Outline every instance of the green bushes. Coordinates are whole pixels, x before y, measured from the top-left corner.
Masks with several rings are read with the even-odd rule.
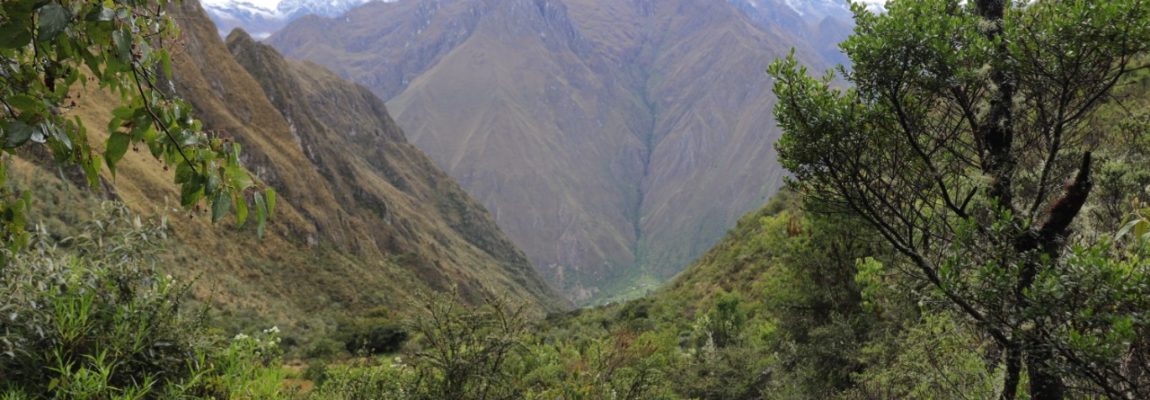
[[[633,334],[623,332],[598,338],[549,340],[530,332],[531,327],[516,307],[494,300],[477,307],[462,306],[454,296],[430,296],[421,307],[421,313],[404,325],[414,338],[400,356],[367,358],[331,364],[311,373],[318,386],[309,395],[317,399],[356,399],[371,398],[431,400],[436,399],[632,399],[676,399],[669,384],[670,372],[682,359],[675,336],[655,333]]]
[[[400,350],[402,346],[410,337],[407,328],[392,320],[389,310],[382,308],[370,309],[360,316],[352,318],[344,318],[338,322],[338,334],[334,335],[334,340],[343,343],[342,347],[350,354],[354,356],[370,356],[394,353]],[[332,353],[331,349],[325,349],[317,347],[324,345],[322,340],[313,351],[317,353]],[[325,358],[329,358],[335,354],[328,354]]]
[[[76,399],[203,398],[229,398],[238,393],[267,393],[278,388],[278,380],[265,379],[274,358],[274,332],[265,332],[260,339],[226,341],[208,336],[203,313],[187,309],[187,286],[168,276],[160,276],[142,261],[166,238],[163,226],[133,218],[124,207],[107,203],[94,221],[77,236],[53,241],[44,231],[33,235],[28,250],[10,256],[0,275],[0,308],[5,316],[0,321],[0,395],[5,398],[26,399],[68,398]]]
[[[307,394],[286,390],[278,328],[226,338],[211,335],[204,313],[188,307],[187,286],[157,274],[143,260],[165,240],[163,227],[137,220],[119,206],[110,206],[73,238],[50,240],[46,234],[33,235],[29,250],[13,256],[0,275],[0,399],[272,398],[429,400],[434,399],[596,399],[945,398],[959,392],[981,398],[1001,391],[1001,367],[986,339],[935,301],[916,302],[889,270],[893,262],[869,258],[853,261],[864,254],[882,255],[866,243],[847,240],[857,230],[845,222],[804,215],[794,209],[758,221],[773,240],[762,247],[773,263],[756,278],[759,282],[728,291],[712,289],[703,300],[663,295],[533,322],[523,318],[515,306],[494,300],[479,306],[465,306],[453,295],[428,296],[414,316],[400,322],[378,309],[340,323],[340,336],[314,342],[312,351],[326,361],[312,360],[302,377],[315,383]],[[1060,301],[1035,304],[1076,321],[1050,333],[1061,353],[1116,371],[1105,376],[1143,384],[1147,375],[1143,358],[1118,357],[1146,347],[1150,278],[1145,247],[1132,237],[1120,243],[1078,249],[1067,258],[1061,274],[1041,274],[1033,292]],[[349,343],[360,343],[350,359],[337,357]],[[1089,314],[1073,315],[1077,309],[1092,310]]]

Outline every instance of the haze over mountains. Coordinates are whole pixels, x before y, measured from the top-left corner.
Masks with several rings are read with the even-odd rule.
[[[828,35],[845,36],[849,29],[823,30],[822,20],[811,20],[779,0],[624,0],[426,0],[366,4],[339,18],[301,17],[267,40],[289,57],[314,61],[366,86],[385,100],[410,139],[491,210],[497,221],[552,284],[579,302],[603,301],[620,294],[638,294],[675,274],[714,243],[744,213],[762,204],[783,182],[772,144],[780,135],[770,112],[775,100],[764,68],[793,49],[804,63],[824,70],[836,61],[827,50]],[[819,2],[840,14],[843,4]]]

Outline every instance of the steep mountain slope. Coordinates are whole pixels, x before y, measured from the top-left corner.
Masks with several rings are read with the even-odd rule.
[[[779,0],[728,0],[749,16],[756,25],[763,29],[780,29],[806,38],[809,45],[828,61],[838,64],[848,64],[849,60],[838,48],[838,44],[847,38],[853,30],[853,18],[847,0],[815,0],[811,1]],[[869,0],[860,2],[872,10],[880,10],[885,0]]]
[[[756,25],[743,11],[728,2],[707,0],[646,1],[540,0],[433,1],[366,4],[341,19],[303,17],[267,40],[290,57],[312,60],[367,86],[387,101],[398,121],[416,143],[490,209],[505,230],[552,282],[578,301],[604,300],[622,292],[636,292],[674,274],[710,246],[742,213],[764,201],[782,182],[771,145],[778,134],[769,111],[774,100],[764,68],[795,46],[801,58],[815,66],[828,66],[817,50],[778,27]]]
[[[503,296],[539,312],[561,309],[566,305],[545,285],[523,254],[500,232],[486,211],[403,137],[382,102],[365,89],[344,81],[317,66],[287,62],[268,47],[257,44],[241,31],[233,34],[229,43],[233,57],[196,1],[186,1],[173,14],[184,35],[173,60],[174,92],[191,103],[208,132],[242,143],[244,163],[263,181],[278,190],[280,199],[266,239],[257,240],[252,229],[235,230],[222,226],[210,227],[205,217],[183,218],[171,224],[176,239],[167,245],[161,266],[183,265],[170,273],[194,279],[197,297],[218,303],[235,312],[255,311],[272,321],[291,322],[314,328],[333,316],[383,306],[402,313],[418,290],[457,290],[465,300],[476,301],[487,296]],[[169,171],[151,157],[130,153],[110,187],[111,193],[142,213],[172,213],[169,199],[178,198]],[[88,126],[104,126],[113,102],[104,93],[85,93],[79,113]],[[83,191],[61,189],[45,196],[87,205]],[[48,215],[43,217],[66,227],[76,216]],[[25,165],[23,175],[50,180],[50,175]]]

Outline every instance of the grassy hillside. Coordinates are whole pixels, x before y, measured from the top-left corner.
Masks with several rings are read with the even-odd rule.
[[[500,296],[525,305],[535,315],[567,307],[542,281],[522,253],[498,230],[489,214],[406,140],[379,100],[365,90],[345,82],[315,65],[289,64],[269,48],[259,45],[240,33],[231,44],[244,64],[238,63],[195,1],[186,1],[173,14],[183,33],[173,53],[174,93],[193,104],[196,116],[213,135],[243,144],[243,162],[261,180],[278,190],[280,201],[265,239],[257,239],[252,225],[237,229],[230,220],[213,227],[204,210],[180,211],[171,171],[144,152],[129,152],[116,178],[105,176],[103,185],[95,190],[76,184],[71,172],[47,162],[17,163],[18,182],[44,207],[34,207],[33,219],[61,238],[79,226],[100,199],[120,199],[142,215],[167,218],[171,238],[157,263],[178,278],[194,282],[195,298],[217,306],[228,325],[281,325],[292,335],[306,338],[330,335],[338,318],[383,308],[399,315],[409,312],[416,293],[457,288],[465,302]],[[104,127],[116,102],[93,86],[80,92],[76,113],[89,127]],[[103,129],[91,129],[96,143],[103,143]],[[36,154],[27,154],[30,161],[42,159]]]

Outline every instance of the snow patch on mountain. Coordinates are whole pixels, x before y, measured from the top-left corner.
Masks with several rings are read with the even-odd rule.
[[[784,0],[785,4],[801,16],[807,17],[822,18],[829,15],[843,14],[845,13],[849,15],[851,0]],[[854,0],[853,2],[862,4],[868,9],[873,12],[877,12],[882,11],[885,7],[886,0]],[[757,3],[753,0],[750,0],[752,4]]]
[[[393,2],[398,0],[201,0],[203,6],[217,26],[222,36],[238,27],[247,31],[254,37],[260,39],[265,38],[296,18],[311,14],[329,17],[339,16],[356,7],[372,1]]]
[[[397,0],[202,0],[203,4],[208,11],[226,14],[236,17],[256,17],[280,19],[292,19],[304,15],[313,14],[331,17],[338,16],[355,7],[373,1],[393,2]]]

